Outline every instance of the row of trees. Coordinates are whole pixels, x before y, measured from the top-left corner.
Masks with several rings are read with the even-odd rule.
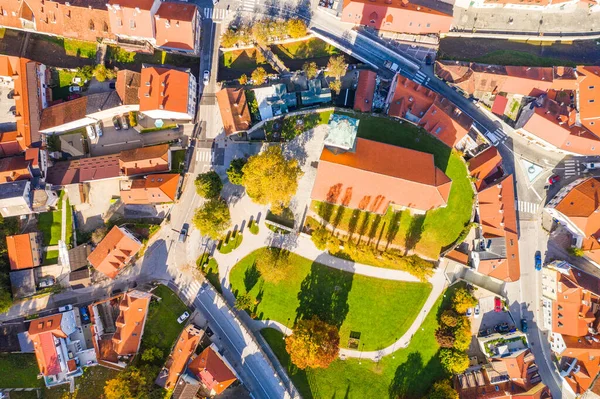
[[[235,28],[229,27],[223,34],[221,38],[221,43],[222,47],[229,48],[238,45],[250,44],[251,43],[266,44],[273,41],[289,38],[299,38],[307,35],[307,25],[302,19],[292,19],[283,21],[279,21],[270,19],[255,21],[250,24],[245,24]]]
[[[237,159],[232,161],[227,172],[228,178],[232,184],[240,184],[245,187],[247,195],[255,202],[262,205],[270,205],[272,213],[280,214],[287,208],[298,187],[298,180],[303,174],[296,159],[287,160],[278,146],[273,146],[247,160],[243,159]],[[218,174],[212,171],[198,175],[195,182],[197,193],[208,201],[195,212],[193,222],[202,235],[206,235],[213,239],[221,239],[232,223],[228,206],[220,197],[223,184]]]

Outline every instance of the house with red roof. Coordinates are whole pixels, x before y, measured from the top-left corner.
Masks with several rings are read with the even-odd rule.
[[[365,210],[381,214],[386,212],[389,206],[399,209],[409,209],[417,213],[424,213],[429,210],[447,206],[452,181],[443,172],[435,166],[433,155],[357,137],[354,147],[347,151],[339,151],[326,146],[322,151],[311,196],[313,200],[342,205],[349,208]]]
[[[502,166],[502,158],[495,146],[491,146],[468,161],[468,165],[469,173],[475,181],[475,186],[478,191],[484,188],[503,175]]]
[[[354,110],[364,112],[371,112],[373,104],[373,99],[377,82],[377,74],[375,71],[367,70],[360,70],[356,91],[355,93]]]
[[[176,194],[180,179],[180,174],[153,174],[144,177],[132,180],[124,180],[120,181],[120,193],[121,199],[124,204],[158,204],[171,202],[175,200]]]
[[[39,266],[43,263],[43,250],[41,233],[33,232],[32,233],[28,233],[10,236],[6,236],[6,242],[10,266],[11,270],[19,270],[31,268]]]
[[[143,65],[139,90],[139,112],[145,116],[154,120],[175,120],[187,122],[194,119],[197,95],[197,86],[196,79],[189,69],[175,69]]]
[[[227,137],[238,135],[242,136],[251,126],[251,117],[246,97],[245,90],[242,88],[224,88],[219,91],[216,94],[217,101],[219,108],[224,130]]]
[[[190,363],[188,367],[189,372],[195,376],[200,381],[205,395],[212,397],[220,394],[238,379],[232,367],[229,363],[219,352],[215,344],[212,344]]]
[[[118,161],[121,174],[127,176],[132,176],[151,173],[162,173],[170,171],[171,167],[171,153],[169,144],[160,144],[156,145],[123,151],[118,155]]]
[[[38,365],[45,385],[51,387],[62,384],[72,383],[74,378],[83,374],[82,367],[97,364],[94,348],[87,348],[85,339],[79,319],[75,314],[79,309],[75,309],[44,317],[31,320],[29,324],[28,337],[31,341]]]
[[[125,293],[92,304],[88,306],[92,324],[91,331],[94,348],[99,364],[112,368],[125,368],[129,360],[139,351],[149,308],[152,297],[152,293],[135,290],[131,290]]]
[[[156,379],[156,384],[168,390],[175,387],[180,377],[186,370],[191,358],[195,353],[197,347],[204,335],[204,331],[192,324],[184,328],[177,340],[163,368]]]
[[[437,34],[449,32],[453,21],[453,5],[441,2],[428,2],[421,0],[344,0],[341,21],[370,27],[379,30],[401,33],[420,34]]]
[[[141,242],[128,230],[124,227],[114,226],[96,247],[87,258],[90,264],[98,271],[102,273],[111,279],[115,278],[121,270],[131,262],[142,246]]]

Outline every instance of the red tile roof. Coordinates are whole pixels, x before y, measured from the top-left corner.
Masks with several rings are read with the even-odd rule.
[[[22,153],[26,147],[24,138],[22,134],[17,131],[10,132],[0,133],[0,157],[4,157],[16,155]]]
[[[40,130],[50,129],[74,121],[85,118],[87,111],[87,97],[84,96],[79,98],[48,107],[42,110],[42,113],[40,126]]]
[[[468,133],[473,123],[473,120],[447,99],[443,97],[438,97],[419,122],[419,123],[425,130],[451,148],[460,142]]]
[[[367,210],[373,212],[382,213],[386,211],[390,203],[400,206],[426,211],[446,205],[452,181],[439,169],[435,166],[433,155],[374,141],[357,138],[355,153],[349,152],[336,155],[326,148],[322,152],[311,197],[316,200],[342,204],[347,207]]]
[[[120,193],[123,203],[128,204],[154,204],[170,202],[175,200],[176,193],[179,181],[180,174],[152,174],[144,178],[131,181],[131,188],[128,190],[121,189]]]
[[[54,315],[32,320],[29,327],[28,333],[33,345],[40,372],[46,376],[59,374],[61,370],[56,347],[54,340],[54,335],[62,338],[66,338],[66,334],[61,330],[62,313],[59,313]]]
[[[354,109],[355,110],[363,112],[371,112],[372,108],[373,98],[375,90],[377,73],[373,71],[369,70],[361,70],[359,76],[358,83],[355,96]]]
[[[217,100],[226,136],[230,136],[239,132],[243,132],[249,129],[251,125],[251,118],[249,109],[246,98],[245,92],[243,88],[225,88],[216,93]]]
[[[403,33],[424,34],[432,33],[436,34],[448,32],[452,24],[452,7],[444,7],[444,4],[437,4],[436,9],[428,7],[406,0],[345,0],[343,6],[342,21],[369,26],[376,29]]]
[[[162,47],[174,48],[184,50],[195,50],[196,40],[197,7],[193,4],[187,3],[163,2],[156,13],[155,18],[156,33],[155,37],[157,46]]]
[[[154,25],[151,10],[155,0],[110,0],[107,2],[110,28],[111,32],[118,36],[141,38],[148,40],[154,39]]]
[[[497,169],[502,163],[502,159],[495,146],[490,147],[473,158],[469,160],[469,172],[472,177],[476,179],[475,185],[478,190],[486,186],[485,179],[497,170]]]
[[[579,84],[579,110],[582,125],[588,129],[596,135],[600,136],[600,66],[582,66],[577,68],[580,79]]]
[[[31,162],[25,159],[25,156],[16,156],[18,157],[2,158],[0,160],[0,184],[10,182],[21,180],[26,180],[31,179],[31,170],[30,166]]]
[[[135,290],[124,294],[119,305],[119,315],[116,321],[116,331],[112,337],[113,349],[120,356],[136,354],[139,349],[144,330],[147,315],[151,299],[151,294]]]
[[[149,146],[121,152],[119,156],[119,166],[122,174],[129,176],[148,173],[164,172],[168,172],[170,168],[169,163],[169,155],[170,149],[169,144],[161,144],[159,145]]]
[[[514,180],[513,175],[509,175],[484,189],[477,194],[479,204],[479,208],[480,223],[483,231],[484,237],[488,238],[493,237],[504,237],[506,244],[506,260],[502,260],[490,262],[483,262],[478,266],[478,271],[504,281],[517,281],[520,277],[520,265],[518,247],[518,236],[515,203]]]
[[[130,235],[126,230],[115,225],[87,258],[91,265],[97,270],[112,279],[114,279],[122,268],[129,263],[141,248],[141,243]]]
[[[500,95],[496,95],[491,111],[495,114],[501,116],[503,116],[505,111],[508,104],[508,100],[506,96]]]
[[[584,232],[585,237],[589,237],[597,233],[600,229],[600,213],[596,211],[600,206],[599,200],[600,196],[600,178],[596,178],[590,177],[573,188],[565,195],[555,207],[555,210],[561,213],[580,229]]]
[[[203,331],[198,329],[193,325],[188,325],[181,333],[167,361],[165,366],[168,370],[167,378],[164,387],[166,389],[170,389],[174,387],[180,375],[184,371],[190,357],[195,351],[203,335]]]
[[[141,72],[141,84],[139,89],[140,109],[141,112],[153,110],[163,110],[181,113],[188,113],[188,102],[189,72],[174,69],[154,67],[144,67]]]
[[[437,96],[436,93],[403,76],[398,75],[393,98],[390,104],[388,115],[398,117],[405,117],[407,112],[420,119],[433,104]]]
[[[237,380],[236,376],[212,346],[207,348],[197,357],[191,362],[188,368],[195,375],[200,378],[201,381],[208,390],[216,395],[221,393],[234,382]]]
[[[117,74],[116,83],[115,87],[118,94],[123,104],[139,104],[139,99],[138,95],[141,79],[141,74],[138,72],[127,70],[120,70]]]
[[[38,233],[26,233],[7,237],[6,237],[8,256],[11,270],[18,270],[27,269],[32,267],[41,266],[42,260],[39,251],[41,244],[41,240]]]

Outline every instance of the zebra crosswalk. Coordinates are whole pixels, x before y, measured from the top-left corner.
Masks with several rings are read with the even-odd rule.
[[[241,10],[243,11],[250,12],[254,12],[256,5],[258,5],[259,1],[260,0],[243,0]]]
[[[488,131],[487,134],[487,138],[491,141],[493,145],[497,145],[505,141],[507,137],[507,136],[503,131],[501,128],[497,128],[496,130],[492,132]]]
[[[582,171],[582,166],[577,160],[571,159],[564,161],[565,167],[565,176],[566,178],[574,176],[578,176],[581,175]]]
[[[219,21],[224,19],[229,15],[230,11],[231,10],[216,8],[203,8],[202,14],[205,19],[210,19],[214,21]]]
[[[184,286],[181,290],[185,297],[189,298],[193,298],[197,297],[200,293],[202,287],[200,283],[196,281],[193,281],[189,284]]]
[[[203,162],[212,163],[214,159],[214,152],[210,149],[198,149],[196,153],[196,161],[198,162],[202,161]]]
[[[418,70],[415,75],[414,80],[421,85],[424,86],[430,81],[430,78],[425,75],[424,73],[419,70]]]
[[[518,200],[520,201],[515,201],[516,203],[517,210],[520,212],[533,214],[537,213],[537,212],[539,208],[539,204],[523,201]]]

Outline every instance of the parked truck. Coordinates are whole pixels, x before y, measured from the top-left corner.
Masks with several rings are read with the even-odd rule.
[[[400,70],[399,65],[389,60],[388,60],[384,62],[384,66],[394,72],[399,72]]]

